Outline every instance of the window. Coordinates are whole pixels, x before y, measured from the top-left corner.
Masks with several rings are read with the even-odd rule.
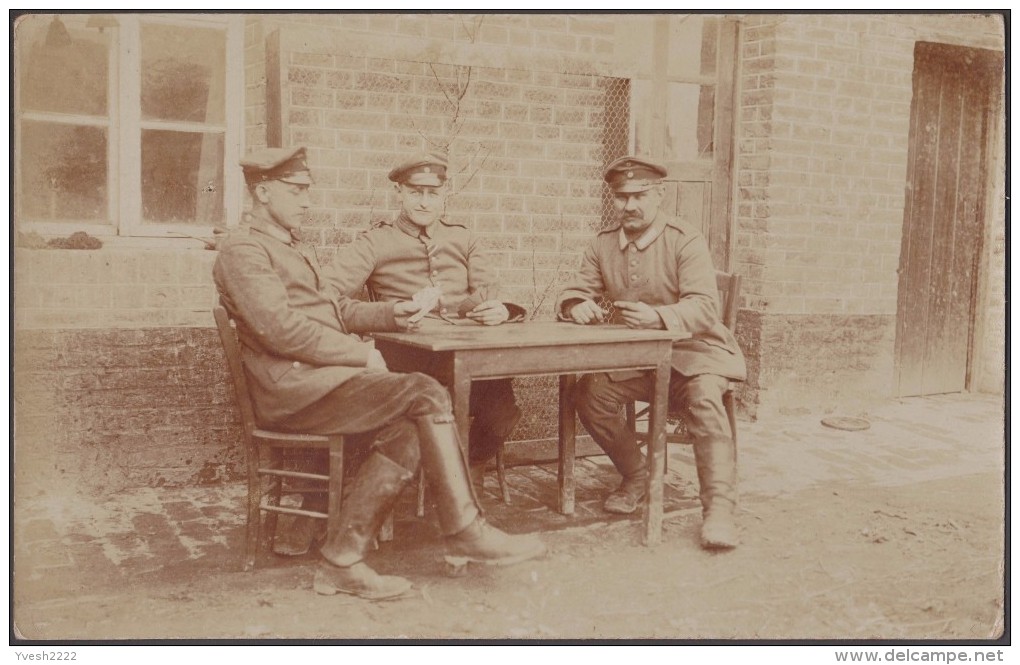
[[[717,46],[720,21],[716,17],[696,15],[673,15],[668,17],[668,60],[665,64],[665,113],[664,160],[681,162],[712,159],[715,112],[715,95],[717,83]],[[632,83],[633,148],[635,152],[652,152],[651,123],[647,111],[653,107],[652,80],[636,78]]]
[[[659,14],[642,16],[631,21],[631,29],[619,39],[628,57],[643,64],[631,81],[629,152],[649,155],[662,161],[669,172],[664,208],[669,214],[681,217],[700,228],[707,238],[716,266],[725,269],[731,262],[731,239],[735,237],[733,174],[734,134],[739,18],[698,14]]]
[[[16,210],[19,228],[60,236],[81,230],[97,236],[179,237],[209,235],[213,226],[233,225],[240,214],[241,181],[236,165],[240,155],[243,88],[241,25],[236,16],[184,17],[152,15],[35,15],[22,16],[16,27],[17,178]]]

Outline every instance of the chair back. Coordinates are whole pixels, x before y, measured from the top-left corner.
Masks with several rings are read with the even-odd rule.
[[[741,284],[741,278],[740,274],[716,271],[717,286],[722,309],[720,313],[723,324],[733,333],[735,330],[739,305],[739,295]]]
[[[226,357],[246,437],[250,440],[250,436],[255,428],[255,418],[240,350],[240,343],[237,335],[236,324],[230,317],[226,309],[221,304],[214,307],[213,312],[220,338]]]

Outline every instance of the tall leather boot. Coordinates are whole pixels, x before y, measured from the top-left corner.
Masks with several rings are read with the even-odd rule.
[[[633,514],[647,495],[648,472],[645,458],[638,448],[636,442],[630,437],[624,437],[611,443],[601,446],[623,477],[620,486],[606,497],[602,507],[606,512],[620,514]]]
[[[472,462],[469,466],[469,474],[471,483],[476,497],[481,497],[484,492],[484,476],[487,464],[484,462],[476,463]]]
[[[449,414],[434,414],[417,418],[422,465],[431,488],[441,532],[445,537],[447,552],[446,559],[451,565],[460,567],[469,562],[498,566],[509,565],[540,556],[546,552],[545,545],[534,535],[509,535],[488,524],[483,517],[469,477],[469,470],[461,448],[453,416]]]
[[[732,438],[713,438],[694,443],[694,449],[700,488],[700,497],[703,508],[703,522],[701,532],[701,546],[706,549],[733,549],[740,543],[734,515],[737,500],[735,446]]]
[[[393,508],[401,490],[413,476],[412,472],[378,452],[374,452],[363,463],[342,503],[338,531],[319,549],[326,562],[321,562],[315,576],[313,587],[316,592],[323,595],[345,593],[372,600],[378,600],[399,596],[411,588],[411,582],[403,577],[379,575],[362,561],[381,526]]]

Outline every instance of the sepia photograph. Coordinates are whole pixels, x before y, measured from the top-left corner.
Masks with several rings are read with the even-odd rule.
[[[831,645],[824,660],[936,660],[946,646],[995,662],[1009,643],[1007,195],[1009,11],[897,12],[348,11],[51,13],[10,9],[11,165],[11,646],[163,643],[565,645]]]

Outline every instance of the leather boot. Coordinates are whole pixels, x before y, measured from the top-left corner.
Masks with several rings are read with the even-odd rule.
[[[377,600],[399,596],[411,588],[411,582],[401,577],[379,575],[363,562],[365,554],[371,547],[376,535],[395,504],[401,490],[413,476],[412,472],[375,451],[366,460],[352,481],[352,485],[342,504],[337,532],[329,535],[320,552],[327,561],[321,563],[316,572],[313,587],[316,592],[323,595],[345,593],[372,600]]]
[[[606,512],[618,514],[631,514],[640,506],[646,495],[648,479],[648,472],[645,457],[639,450],[635,440],[627,438],[602,447],[623,477],[620,486],[606,497],[602,507]]]
[[[469,474],[471,483],[476,497],[481,497],[484,492],[484,476],[486,468],[486,463],[471,463],[469,466]]]
[[[448,553],[445,560],[453,566],[462,566],[469,561],[491,565],[508,565],[545,554],[545,546],[537,537],[530,535],[508,535],[485,522],[469,479],[469,471],[460,445],[453,416],[448,414],[435,414],[415,419],[418,426],[422,464],[431,487],[441,532],[445,536]]]
[[[701,532],[701,546],[706,549],[733,549],[739,544],[739,536],[734,516],[737,497],[735,447],[733,440],[726,438],[714,438],[696,442],[694,448],[700,488],[700,497],[703,508],[703,522]]]

